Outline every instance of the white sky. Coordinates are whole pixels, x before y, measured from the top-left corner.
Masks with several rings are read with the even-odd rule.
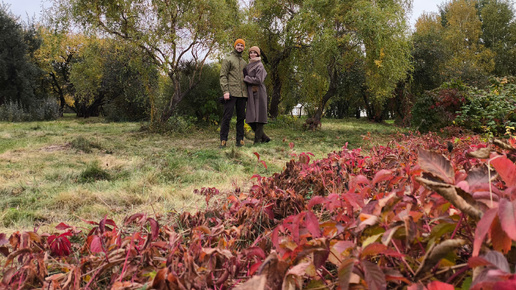
[[[0,0],[2,3],[10,5],[10,10],[15,16],[20,16],[22,21],[26,21],[28,16],[32,19],[34,16],[37,19],[41,18],[42,7],[47,7],[47,8],[51,5],[51,1],[47,0]],[[445,0],[414,0],[413,5],[413,11],[410,20],[411,26],[413,26],[418,18],[424,11],[429,12],[438,12],[438,6],[442,3],[447,1]]]
[[[10,9],[13,14],[17,16],[20,16],[23,21],[27,20],[27,15],[31,18],[35,16],[38,20],[40,18],[42,7],[49,7],[51,4],[51,2],[47,0],[0,0],[2,2],[6,4],[10,5]],[[413,5],[413,12],[411,18],[411,22],[412,26],[414,25],[416,20],[424,11],[429,12],[437,12],[438,10],[437,6],[446,1],[447,0],[414,0]]]

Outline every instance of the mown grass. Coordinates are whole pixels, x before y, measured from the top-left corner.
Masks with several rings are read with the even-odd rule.
[[[233,122],[227,148],[219,149],[218,127],[198,127],[187,134],[183,133],[154,134],[142,131],[142,123],[106,123],[100,118],[78,119],[69,116],[55,122],[0,123],[0,233],[37,227],[50,231],[60,222],[80,224],[82,219],[98,221],[106,215],[118,222],[129,214],[140,212],[158,215],[165,215],[170,212],[196,211],[204,206],[204,198],[194,194],[194,190],[204,187],[215,187],[223,191],[239,187],[245,189],[252,184],[251,177],[255,174],[269,176],[282,170],[286,162],[301,152],[309,152],[315,155],[315,159],[324,158],[328,153],[340,150],[347,142],[349,148],[369,148],[374,145],[384,144],[400,129],[388,124],[377,124],[362,120],[323,120],[322,128],[314,132],[302,130],[302,120],[283,117],[267,125],[265,131],[273,140],[269,143],[252,147],[250,139],[244,148],[235,147]],[[267,169],[258,161],[254,151],[267,163]],[[362,135],[373,135],[372,141],[363,142]]]

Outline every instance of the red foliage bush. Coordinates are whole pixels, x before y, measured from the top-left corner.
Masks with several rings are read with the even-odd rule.
[[[490,145],[473,136],[445,139],[429,134],[421,136],[399,135],[386,146],[374,147],[367,156],[359,149],[347,149],[329,154],[327,158],[310,162],[310,153],[301,153],[298,161],[289,161],[284,171],[269,177],[254,176],[257,182],[246,192],[221,193],[216,188],[205,188],[196,192],[206,197],[207,209],[194,213],[173,213],[159,220],[143,214],[130,215],[121,226],[106,218],[98,222],[86,221],[92,227],[86,231],[64,224],[57,225],[57,233],[15,232],[9,239],[0,234],[0,252],[6,256],[1,286],[8,288],[76,289],[81,288],[146,289],[273,289],[328,288],[386,289],[399,288],[420,289],[452,289],[456,287],[470,287],[474,289],[490,289],[515,286],[516,277],[510,270],[515,261],[512,244],[516,239],[516,172],[514,143],[508,144],[498,141]]]

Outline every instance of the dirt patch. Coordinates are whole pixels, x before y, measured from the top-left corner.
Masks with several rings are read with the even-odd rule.
[[[49,146],[43,147],[39,150],[41,151],[46,152],[51,152],[62,151],[66,150],[71,149],[71,143],[67,143],[65,144],[51,145]]]

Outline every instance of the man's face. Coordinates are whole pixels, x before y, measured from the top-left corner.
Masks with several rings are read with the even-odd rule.
[[[244,45],[240,43],[237,43],[235,47],[235,49],[236,51],[241,53],[241,51],[242,53],[244,49]]]

